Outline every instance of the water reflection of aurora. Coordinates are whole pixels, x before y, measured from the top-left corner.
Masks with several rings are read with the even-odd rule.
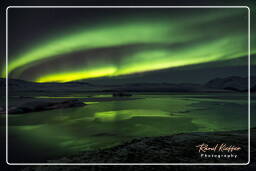
[[[148,95],[141,99],[101,102],[89,104],[84,107],[60,109],[56,110],[9,116],[9,135],[16,135],[11,147],[17,146],[17,141],[21,144],[27,144],[29,139],[33,144],[34,152],[38,153],[42,146],[53,147],[52,153],[71,153],[79,151],[96,149],[109,147],[132,139],[137,137],[170,135],[178,133],[205,131],[218,131],[246,129],[248,125],[245,109],[247,109],[247,96],[234,94],[216,94],[210,98],[203,95],[176,95],[158,95],[156,96]],[[220,99],[225,95],[226,99]],[[229,122],[226,122],[226,118],[229,118]],[[54,155],[47,152],[47,155]],[[82,97],[87,95],[78,95]]]
[[[129,110],[111,111],[101,112],[95,113],[95,119],[97,120],[104,121],[108,121],[121,120],[130,119],[134,117],[179,117],[179,115],[176,116],[172,115],[171,116],[169,112],[162,111],[160,110],[146,110],[141,109],[137,110]]]

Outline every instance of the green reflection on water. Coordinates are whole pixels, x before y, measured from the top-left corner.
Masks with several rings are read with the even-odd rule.
[[[159,110],[145,110],[139,109],[141,110],[127,110],[113,111],[99,112],[95,113],[95,119],[98,119],[102,121],[108,121],[121,120],[130,119],[134,117],[176,117],[179,115],[172,115],[168,112],[163,111]]]
[[[82,103],[89,104],[96,104],[100,102],[84,102]]]
[[[170,135],[176,133],[200,131],[213,131],[247,129],[247,103],[246,95],[239,97],[230,94],[226,95],[221,94],[210,98],[204,95],[199,98],[200,95],[193,96],[179,95],[135,95],[141,99],[127,100],[120,100],[104,102],[99,101],[88,103],[94,105],[87,105],[83,107],[62,109],[18,115],[10,115],[9,120],[9,134],[12,138],[9,143],[10,147],[15,146],[19,142],[20,148],[32,141],[33,148],[30,155],[33,155],[42,149],[42,146],[52,149],[51,154],[44,154],[50,158],[55,155],[70,154],[81,151],[104,148],[119,144],[137,137]]]

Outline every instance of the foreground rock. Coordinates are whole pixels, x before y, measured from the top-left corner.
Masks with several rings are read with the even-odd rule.
[[[248,138],[247,131],[231,131],[233,132],[203,133],[197,133],[179,134],[170,136],[154,137],[149,137],[137,139],[131,141],[122,145],[107,149],[87,152],[82,153],[78,155],[57,160],[50,162],[67,163],[135,163],[194,163],[198,162],[203,163],[222,163],[220,162],[229,163],[246,163],[248,160],[248,151],[247,142]],[[201,151],[199,153],[199,147],[195,147],[204,143],[209,145],[209,147],[215,146],[218,144],[226,144],[226,147],[231,146],[229,145],[241,147],[240,151],[227,152],[225,151],[223,152],[216,150],[216,152],[209,151],[205,153]],[[202,157],[201,154],[205,154],[209,155],[214,154],[230,154],[237,155],[237,158],[218,158]],[[256,136],[254,128],[251,139],[255,140]],[[255,145],[254,145],[252,149],[255,149]]]
[[[56,160],[48,161],[51,163],[247,163],[248,159],[247,141],[248,139],[247,131],[230,131],[228,132],[196,133],[178,134],[170,136],[152,137],[136,139],[121,145],[107,149],[87,152],[83,152],[73,156],[66,157]],[[229,152],[225,151],[223,152],[216,150],[216,152],[205,152],[209,154],[216,154],[237,155],[237,158],[202,158],[201,155],[203,152],[199,152],[196,146],[203,143],[208,144],[209,147],[217,144],[221,145],[222,143],[228,145],[239,146],[242,150]],[[49,169],[60,171],[65,169],[67,171],[85,169],[93,170],[101,168],[105,169],[109,166],[91,166],[90,168],[87,166],[74,166],[70,167],[64,166],[40,166],[38,167],[29,167],[24,170],[45,171]],[[209,170],[241,170],[234,166],[220,166],[215,168],[214,166],[189,166],[181,168],[184,170],[203,170],[206,168]],[[130,166],[128,167],[116,166],[111,170],[159,170],[159,165],[157,168],[150,166]],[[256,150],[256,129],[251,129],[251,156],[255,158]],[[170,166],[161,166],[161,170],[166,169],[170,169]],[[171,166],[175,170],[183,166]],[[251,169],[255,169],[255,165],[251,165]],[[252,157],[250,161],[255,160]],[[240,167],[242,171],[244,169]]]
[[[52,102],[38,101],[34,101],[28,102],[16,107],[10,107],[8,111],[8,114],[19,114],[32,112],[36,112],[50,110],[63,108],[78,107],[84,106],[86,105],[82,102],[78,100],[69,100],[67,101]]]

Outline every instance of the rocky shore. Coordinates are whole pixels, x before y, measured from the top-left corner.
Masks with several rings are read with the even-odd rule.
[[[247,131],[243,130],[243,131],[210,132],[201,132],[178,134],[169,136],[153,137],[147,137],[136,139],[118,146],[106,149],[81,153],[74,156],[66,157],[56,160],[48,161],[55,163],[247,163],[248,159],[248,138]],[[218,146],[215,151],[209,150],[205,152],[201,151],[199,153],[199,147],[195,146],[205,144],[209,147],[215,147],[218,143]],[[237,151],[230,151],[219,149],[222,144],[226,147],[238,147],[241,149]],[[256,129],[252,129],[251,134],[251,140],[255,142],[256,138]],[[255,144],[251,146],[253,153],[255,153]],[[205,155],[217,155],[216,157],[205,157]],[[234,156],[219,156],[218,155],[232,155]],[[236,159],[234,155],[236,155]]]
[[[230,163],[241,163],[245,165],[248,161],[248,130],[243,130],[241,131],[209,132],[200,132],[179,134],[167,136],[155,137],[147,137],[136,139],[121,145],[116,146],[111,148],[93,151],[85,152],[71,156],[64,157],[59,159],[48,161],[50,163],[146,163],[150,164],[155,163]],[[79,166],[49,166],[29,167],[23,170],[30,171],[47,171],[48,169],[52,170],[60,171],[64,169],[70,171],[84,169],[91,170],[106,169],[110,167],[113,170],[143,170],[146,168],[150,170],[157,170],[161,167],[161,171],[172,168],[176,170],[182,167],[182,170],[203,170],[207,168],[209,170],[231,170],[243,170],[244,166],[235,167],[235,166],[156,166],[138,166],[134,165],[134,166]],[[238,151],[234,150],[226,151],[228,150],[219,151],[218,148],[214,151],[199,152],[199,148],[195,146],[202,144],[208,144],[209,147],[224,144],[228,147],[235,146],[241,148]],[[251,143],[251,161],[254,160],[256,153],[256,143]],[[252,142],[256,142],[256,128],[251,129],[251,142]],[[202,154],[212,155],[217,155],[217,157],[202,157]],[[249,165],[251,169],[255,169],[255,165]],[[237,157],[229,157],[232,155],[237,155]],[[222,155],[219,159],[218,155]],[[226,155],[226,157],[222,156]]]
[[[8,114],[20,114],[32,112],[37,112],[49,110],[57,109],[74,107],[78,107],[85,106],[86,104],[78,100],[52,101],[46,101],[34,100],[36,101],[32,101],[24,103],[23,103],[17,106],[10,106],[8,110]],[[1,106],[0,114],[5,114],[5,109],[2,107]]]

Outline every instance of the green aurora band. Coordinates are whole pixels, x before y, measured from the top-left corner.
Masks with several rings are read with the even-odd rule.
[[[86,64],[82,67],[71,66],[60,69],[39,75],[31,81],[38,82],[64,82],[92,78],[118,76],[183,66],[217,61],[221,61],[240,58],[248,55],[248,45],[247,20],[237,21],[233,19],[240,15],[241,10],[222,10],[220,13],[204,13],[204,15],[186,16],[178,18],[167,16],[160,16],[150,19],[142,17],[135,18],[131,16],[125,19],[108,23],[102,23],[89,28],[83,28],[73,33],[70,31],[66,33],[44,41],[40,44],[11,59],[8,66],[8,73],[13,73],[18,78],[26,70],[33,66],[39,65],[47,60],[54,60],[61,57],[61,55],[70,54],[74,52],[102,48],[111,48],[117,46],[136,44],[153,45],[151,44],[163,45],[162,47],[150,48],[141,48],[120,57],[118,63],[110,55],[106,60],[98,59],[97,61],[97,56],[92,56],[93,64],[91,65]],[[252,49],[250,53],[255,53],[256,49]],[[4,69],[2,76],[6,74]],[[180,46],[174,46],[178,44],[183,44]],[[241,9],[245,13],[245,9]],[[234,20],[230,23],[230,19]]]

